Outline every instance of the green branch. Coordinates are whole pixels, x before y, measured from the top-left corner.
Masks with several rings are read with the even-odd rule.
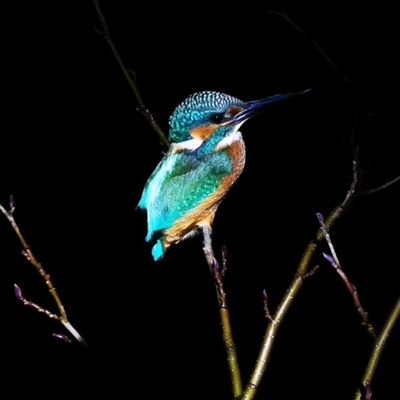
[[[233,392],[235,399],[240,399],[243,392],[241,376],[236,349],[231,326],[229,309],[227,302],[226,293],[224,287],[224,276],[226,269],[227,262],[226,257],[226,251],[222,251],[222,269],[216,259],[212,248],[211,227],[205,225],[203,229],[204,245],[203,249],[208,266],[213,277],[219,305],[219,311],[223,335],[223,340],[225,347],[227,357],[227,361],[230,372]]]
[[[396,322],[400,317],[400,296],[395,305],[390,313],[388,318],[379,336],[376,341],[362,380],[362,385],[366,388],[370,385],[377,367],[388,338]],[[361,392],[358,390],[353,400],[361,400]]]

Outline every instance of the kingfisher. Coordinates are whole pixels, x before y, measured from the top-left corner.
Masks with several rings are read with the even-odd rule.
[[[153,243],[152,254],[155,261],[161,259],[170,247],[202,231],[206,240],[210,241],[213,221],[218,207],[231,187],[242,173],[245,163],[246,151],[240,128],[242,124],[268,105],[286,100],[294,96],[308,92],[309,89],[305,91],[274,95],[258,100],[244,101],[226,94],[213,91],[205,91],[194,93],[177,106],[169,118],[169,146],[168,150],[149,178],[144,188],[138,207],[147,211],[147,221],[148,229],[146,241]]]

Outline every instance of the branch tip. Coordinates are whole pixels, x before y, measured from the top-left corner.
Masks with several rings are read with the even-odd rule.
[[[72,342],[70,338],[66,335],[61,333],[52,333],[52,337],[53,337],[66,343],[71,344]]]
[[[14,284],[14,289],[16,298],[21,302],[24,302],[24,297],[21,289],[15,282]]]
[[[400,182],[400,175],[387,182],[386,183],[374,188],[372,188],[363,192],[362,194],[364,195],[368,195],[377,193],[382,191],[385,190],[393,185],[398,182]]]
[[[9,214],[13,215],[15,211],[15,202],[14,198],[12,194],[10,194],[9,199]]]
[[[322,254],[324,259],[328,261],[334,268],[337,268],[337,264],[332,256],[324,252]]]

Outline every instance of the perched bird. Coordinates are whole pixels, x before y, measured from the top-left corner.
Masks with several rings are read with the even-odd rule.
[[[211,228],[217,208],[231,187],[243,171],[245,160],[245,145],[239,130],[242,124],[267,105],[288,99],[294,96],[308,91],[274,95],[263,99],[247,102],[223,93],[206,91],[193,94],[176,107],[169,120],[169,136],[170,146],[167,152],[146,183],[138,207],[147,211],[148,232],[145,241],[155,242],[151,253],[155,260],[159,260],[170,246],[184,240],[202,229],[206,242],[211,243]]]

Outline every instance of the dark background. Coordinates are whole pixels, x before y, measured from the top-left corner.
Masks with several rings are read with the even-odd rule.
[[[2,143],[0,200],[5,204],[11,192],[16,200],[16,216],[35,253],[51,274],[73,323],[89,342],[89,348],[65,344],[50,337],[61,328],[15,302],[12,284],[18,282],[27,297],[53,308],[43,284],[20,254],[20,248],[5,218],[0,219],[0,261],[3,273],[2,290],[5,298],[2,352],[8,381],[17,381],[16,394],[27,388],[30,394],[65,393],[93,396],[108,392],[114,398],[231,398],[213,284],[202,254],[200,237],[176,245],[158,265],[151,260],[150,247],[144,243],[146,216],[135,210],[144,184],[162,155],[156,136],[135,109],[135,101],[103,40],[93,31],[98,22],[90,0],[74,5],[64,2],[16,2],[2,14],[7,24],[5,64],[11,68],[4,76],[6,89]],[[230,260],[226,284],[244,381],[251,372],[267,324],[263,315],[262,289],[268,290],[271,311],[275,309],[293,276],[304,247],[317,229],[316,211],[326,214],[343,198],[351,179],[351,154],[349,139],[355,112],[353,90],[357,93],[361,114],[357,136],[366,189],[377,186],[400,174],[396,84],[398,69],[395,63],[398,31],[388,1],[367,5],[357,1],[283,1],[290,16],[318,43],[353,83],[346,84],[341,73],[333,70],[306,38],[270,11],[277,8],[270,0],[254,7],[250,2],[235,6],[230,3],[218,7],[199,2],[179,6],[102,1],[113,38],[127,65],[135,71],[144,100],[165,130],[168,117],[178,103],[197,90],[217,90],[248,100],[288,91],[313,88],[312,95],[270,108],[242,128],[248,151],[246,170],[218,211],[214,226],[215,249],[227,244]],[[319,271],[307,281],[282,325],[258,398],[352,399],[372,346],[339,276],[318,256]],[[399,294],[398,228],[400,191],[398,184],[381,193],[359,198],[331,233],[343,266],[355,284],[373,322],[379,330]],[[396,328],[385,350],[374,383],[375,399],[392,399],[398,395],[400,327]]]

